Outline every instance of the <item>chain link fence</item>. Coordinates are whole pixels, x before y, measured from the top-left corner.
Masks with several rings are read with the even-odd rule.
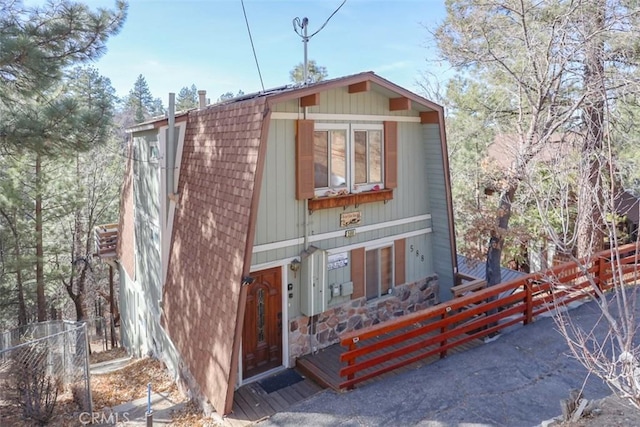
[[[0,409],[6,406],[20,407],[24,417],[35,419],[52,414],[58,394],[70,392],[82,411],[92,412],[92,404],[89,373],[89,350],[87,324],[83,322],[73,322],[60,320],[31,324],[3,333],[0,337]]]
[[[97,353],[104,352],[119,346],[119,326],[116,325],[112,317],[108,316],[104,317],[96,317],[86,321],[87,325],[88,339],[91,353]]]

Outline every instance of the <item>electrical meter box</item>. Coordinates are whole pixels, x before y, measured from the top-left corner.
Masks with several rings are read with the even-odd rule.
[[[321,313],[325,311],[330,297],[329,292],[326,288],[326,252],[312,246],[301,257],[300,310],[305,316],[312,316]]]

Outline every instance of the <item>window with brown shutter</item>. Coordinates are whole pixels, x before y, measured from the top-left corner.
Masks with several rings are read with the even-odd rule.
[[[406,280],[405,277],[405,259],[406,243],[406,239],[399,239],[394,242],[394,255],[395,277],[395,284],[396,286],[404,284]]]
[[[384,182],[385,188],[397,188],[397,167],[398,163],[397,148],[398,131],[397,130],[397,122],[391,121],[384,121],[384,154],[385,164],[384,173],[385,177]]]
[[[365,264],[365,252],[364,248],[359,248],[351,250],[351,280],[353,284],[353,293],[351,297],[353,299],[360,298],[364,296]]]
[[[392,286],[394,262],[392,245],[366,251],[365,262],[365,278],[366,296],[367,300],[378,298],[389,293]]]
[[[301,200],[313,198],[315,196],[314,189],[314,121],[310,120],[297,120],[296,147],[296,199]]]
[[[297,199],[309,199],[309,210],[323,209],[389,200],[393,199],[393,189],[397,188],[398,162],[397,146],[398,132],[397,122],[389,121],[377,124],[315,123],[309,120],[298,120],[296,147]]]

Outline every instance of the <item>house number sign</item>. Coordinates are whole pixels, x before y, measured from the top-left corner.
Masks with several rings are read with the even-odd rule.
[[[355,225],[359,225],[361,222],[361,213],[362,212],[358,211],[356,212],[344,213],[340,214],[340,227],[347,227]]]

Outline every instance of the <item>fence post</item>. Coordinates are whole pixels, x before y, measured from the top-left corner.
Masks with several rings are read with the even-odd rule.
[[[82,328],[84,336],[84,364],[85,378],[86,392],[86,396],[88,400],[88,412],[92,413],[92,397],[90,383],[89,355],[89,351],[88,332],[87,322],[82,322]]]
[[[359,337],[354,337],[349,345],[349,351],[355,350],[357,347],[356,343],[359,341]],[[350,358],[348,361],[348,366],[351,366],[355,364],[355,358]],[[347,376],[347,380],[351,380],[355,378],[355,374],[352,373]],[[347,388],[349,389],[353,389],[354,387],[355,386],[351,385]]]
[[[526,296],[525,297],[525,313],[524,326],[533,322],[533,301],[532,294],[533,296],[532,288],[532,284],[531,280],[527,279],[525,283]]]
[[[441,318],[444,322],[447,319],[448,315],[451,311],[451,307],[446,307],[444,313],[442,313]],[[449,325],[446,323],[444,323],[442,328],[441,329],[441,334],[444,335],[447,331],[449,329]],[[440,352],[440,358],[445,358],[447,355],[447,350],[445,349]],[[447,345],[447,339],[445,338],[440,342],[440,346],[443,347]]]
[[[599,254],[598,260],[597,283],[598,289],[603,292],[606,286],[606,281],[603,276],[606,271],[606,262],[603,256]]]

